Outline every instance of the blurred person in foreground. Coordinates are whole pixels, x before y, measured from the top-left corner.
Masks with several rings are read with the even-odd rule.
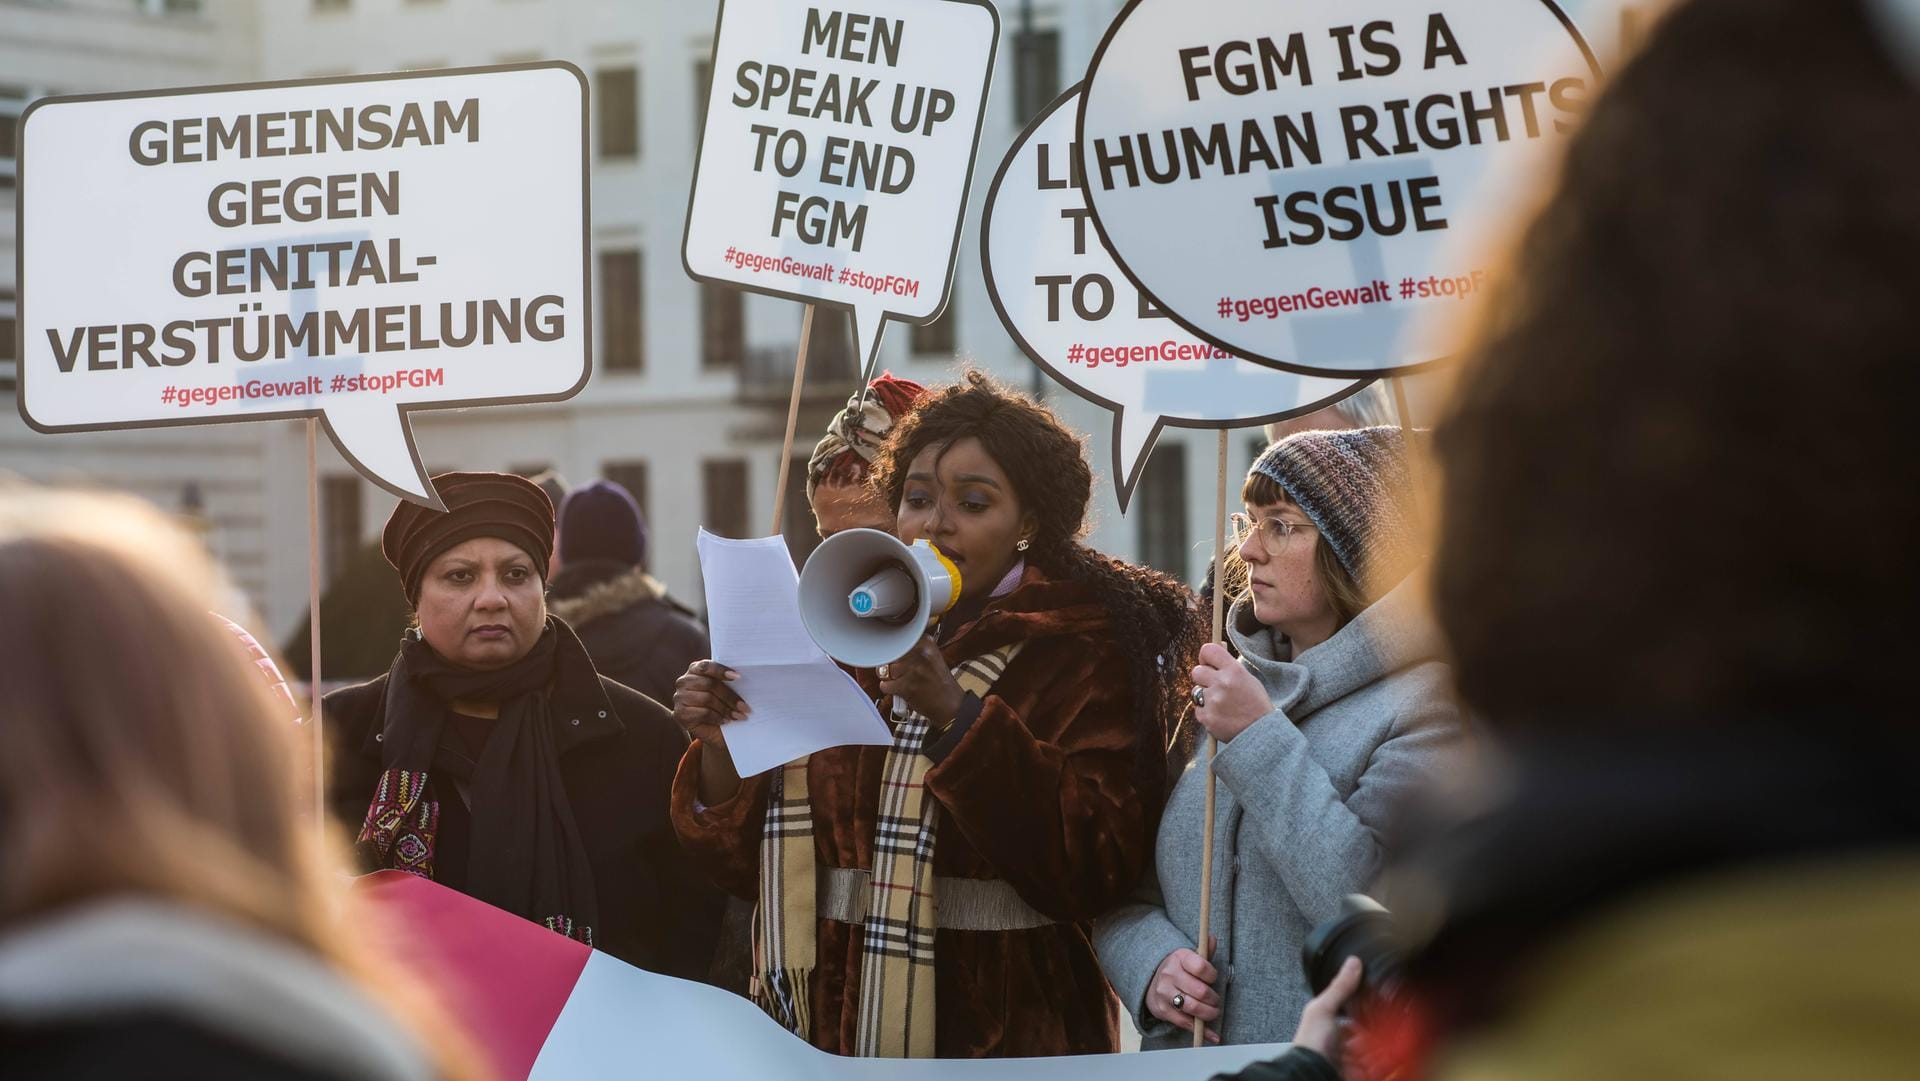
[[[1390,816],[1405,795],[1458,762],[1466,747],[1467,729],[1451,696],[1438,635],[1418,595],[1415,511],[1402,432],[1390,426],[1345,431],[1310,431],[1284,439],[1256,460],[1242,488],[1246,514],[1234,516],[1244,590],[1231,607],[1227,646],[1206,644],[1192,673],[1193,725],[1175,745],[1185,765],[1161,823],[1155,855],[1136,900],[1097,922],[1095,939],[1103,968],[1138,1024],[1145,1049],[1189,1046],[1195,1019],[1206,1022],[1210,1039],[1232,1043],[1276,1043],[1292,1032],[1311,993],[1299,965],[1300,947],[1313,927],[1337,913],[1342,896],[1367,890],[1390,855],[1385,836]],[[1212,945],[1197,943],[1208,769],[1197,736],[1216,737]]]
[[[1191,593],[1169,577],[1098,554],[1081,543],[1093,479],[1082,441],[1047,408],[972,371],[957,384],[929,395],[892,432],[874,464],[873,483],[896,514],[899,540],[929,539],[961,570],[956,606],[900,660],[854,673],[871,696],[891,702],[891,747],[834,747],[752,777],[737,775],[724,728],[754,708],[728,687],[732,672],[706,661],[682,679],[674,714],[696,739],[675,779],[674,826],[689,852],[734,895],[758,899],[755,1001],[791,1031],[829,1052],[876,1057],[1017,1057],[1118,1051],[1118,1019],[1090,943],[1090,921],[1124,899],[1148,861],[1165,789],[1165,719],[1175,713],[1201,632]]]
[[[1910,672],[1920,649],[1920,463],[1911,415],[1920,394],[1920,89],[1860,0],[1696,0],[1675,7],[1606,89],[1570,146],[1550,201],[1528,228],[1479,325],[1436,445],[1445,488],[1433,593],[1464,698],[1506,743],[1508,763],[1464,822],[1429,839],[1397,873],[1411,944],[1401,1008],[1362,1026],[1350,1068],[1445,1079],[1912,1078],[1920,1055],[1920,811],[1913,794],[1920,747]]]
[[[339,821],[355,830],[365,870],[392,869],[420,875],[646,969],[691,979],[706,977],[719,913],[718,896],[686,862],[667,819],[670,780],[687,741],[664,708],[643,694],[599,674],[573,629],[547,611],[542,579],[554,533],[552,506],[542,490],[522,477],[496,473],[446,473],[432,479],[446,512],[401,502],[383,529],[382,548],[415,615],[387,675],[333,692],[323,700],[332,741],[328,801]]]
[[[282,1079],[289,1081],[416,1081],[477,1077],[475,1061],[401,971],[378,963],[365,937],[369,916],[338,879],[338,865],[301,809],[309,805],[296,784],[299,731],[286,720],[286,699],[256,671],[229,628],[207,614],[225,588],[205,552],[152,509],[131,500],[18,487],[0,493],[0,1074],[9,1078]]]
[[[558,572],[549,584],[549,612],[575,630],[600,674],[662,703],[670,701],[676,679],[690,663],[710,653],[708,634],[694,612],[669,594],[664,584],[647,572],[648,528],[639,506],[623,486],[602,479],[570,491],[560,506],[558,540]]]

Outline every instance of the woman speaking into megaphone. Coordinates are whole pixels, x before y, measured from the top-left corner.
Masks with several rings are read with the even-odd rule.
[[[681,679],[674,713],[695,739],[675,779],[672,817],[683,847],[725,888],[756,903],[752,997],[777,1020],[818,1047],[835,1053],[906,1057],[1029,1056],[1118,1050],[1117,1016],[1089,940],[1089,921],[1122,902],[1145,870],[1165,792],[1165,719],[1177,715],[1184,676],[1205,633],[1190,591],[1168,577],[1097,554],[1080,543],[1093,481],[1080,440],[1044,407],[974,374],[931,396],[895,427],[874,463],[872,486],[896,515],[899,540],[932,542],[957,568],[963,587],[952,609],[900,659],[854,674],[875,697],[890,696],[892,747],[837,747],[755,777],[738,778],[726,749],[725,726],[751,709],[727,688],[729,672],[708,661]]]

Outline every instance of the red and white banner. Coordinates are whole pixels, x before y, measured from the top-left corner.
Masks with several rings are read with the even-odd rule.
[[[417,971],[431,972],[449,1011],[463,1021],[506,1081],[571,1081],[632,1076],[821,1081],[1022,1081],[1197,1081],[1281,1054],[1284,1044],[1035,1059],[915,1060],[845,1058],[821,1052],[779,1027],[749,1001],[717,988],[647,972],[417,876],[388,870],[361,879],[361,888],[408,933],[405,954]]]

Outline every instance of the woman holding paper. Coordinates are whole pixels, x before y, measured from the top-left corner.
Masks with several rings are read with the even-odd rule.
[[[542,581],[554,540],[554,515],[548,495],[523,477],[490,473],[452,473],[433,478],[446,513],[401,502],[383,530],[382,551],[395,569],[416,617],[387,675],[328,694],[324,703],[336,748],[330,757],[330,803],[341,822],[354,830],[366,869],[398,869],[432,879],[643,967],[697,980],[707,976],[720,901],[686,863],[667,821],[668,787],[686,740],[660,704],[599,674],[571,628],[548,614]]]
[[[1438,637],[1407,575],[1415,562],[1410,489],[1399,428],[1304,432],[1274,445],[1255,463],[1242,489],[1247,514],[1236,517],[1245,593],[1233,605],[1228,632],[1239,659],[1219,645],[1207,644],[1193,673],[1196,722],[1218,740],[1211,925],[1214,948],[1203,952],[1197,941],[1207,767],[1194,760],[1175,786],[1160,832],[1155,861],[1136,900],[1100,921],[1096,938],[1103,967],[1143,1033],[1146,1048],[1188,1046],[1195,1018],[1206,1023],[1212,1038],[1231,1043],[1280,1042],[1292,1034],[1311,995],[1300,965],[1301,944],[1312,928],[1336,914],[1342,895],[1367,891],[1385,856],[1382,834],[1389,814],[1406,791],[1446,769],[1464,743],[1465,728],[1451,697]]]
[[[971,372],[960,384],[935,393],[897,426],[875,463],[874,484],[898,514],[897,536],[936,543],[962,572],[958,604],[906,658],[856,675],[872,694],[899,698],[893,747],[838,747],[744,781],[732,769],[723,726],[751,709],[726,687],[731,673],[706,661],[680,680],[674,715],[696,738],[674,782],[674,823],[688,852],[732,893],[757,901],[755,1001],[814,1045],[836,1053],[906,1057],[1031,1056],[1117,1050],[1117,1017],[1091,947],[1090,921],[1123,900],[1146,865],[1165,785],[1165,718],[1175,712],[1202,631],[1190,591],[1164,576],[1098,555],[1079,543],[1093,481],[1079,440],[1046,409]]]

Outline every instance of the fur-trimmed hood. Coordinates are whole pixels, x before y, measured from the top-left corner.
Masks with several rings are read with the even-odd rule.
[[[621,612],[640,603],[664,603],[690,615],[690,611],[670,597],[664,584],[640,567],[622,568],[618,565],[592,561],[567,567],[554,576],[549,599],[549,612],[577,629],[593,621]]]

